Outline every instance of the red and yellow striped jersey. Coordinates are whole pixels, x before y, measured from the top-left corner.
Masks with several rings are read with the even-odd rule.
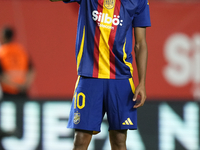
[[[97,78],[111,79],[130,78],[132,75],[133,70],[132,63],[132,45],[133,37],[132,33],[133,27],[144,27],[151,26],[150,20],[149,9],[149,5],[147,0],[68,0],[67,2],[78,2],[80,5],[78,23],[76,45],[76,58],[78,75]]]

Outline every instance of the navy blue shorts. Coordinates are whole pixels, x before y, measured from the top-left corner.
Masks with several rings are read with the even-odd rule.
[[[67,128],[71,128],[92,131],[96,133],[100,132],[101,123],[103,119],[105,113],[107,113],[107,117],[109,125],[109,130],[137,129],[137,110],[133,108],[134,104],[133,98],[135,90],[134,84],[132,78],[128,79],[103,79],[83,77],[79,76],[76,85],[74,93],[73,100],[70,112],[70,115]]]

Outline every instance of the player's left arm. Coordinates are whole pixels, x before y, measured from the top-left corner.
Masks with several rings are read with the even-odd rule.
[[[145,88],[146,81],[146,77],[147,63],[148,53],[146,39],[146,28],[144,27],[136,27],[134,28],[135,44],[134,50],[135,52],[135,56],[138,73],[139,83],[137,87],[136,86],[135,94],[133,100],[134,101],[136,101],[136,105],[135,103],[134,108],[137,108],[143,106],[145,102],[146,98],[146,86]],[[137,100],[138,95],[142,98],[139,100]]]

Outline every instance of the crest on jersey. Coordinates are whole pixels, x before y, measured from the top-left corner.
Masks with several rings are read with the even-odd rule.
[[[78,124],[80,121],[80,113],[76,112],[78,113],[74,113],[74,121],[73,119],[74,124]]]
[[[108,9],[112,9],[113,8],[115,4],[115,0],[104,0],[104,7],[106,7]]]

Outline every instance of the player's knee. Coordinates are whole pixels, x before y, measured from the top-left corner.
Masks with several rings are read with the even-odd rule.
[[[111,144],[112,146],[121,147],[125,147],[126,145],[126,140],[118,138],[114,138],[116,139],[110,139]]]
[[[110,141],[112,146],[117,147],[126,147],[126,137],[127,133],[126,135],[126,130],[122,130],[124,131],[110,131]]]
[[[90,142],[92,136],[92,132],[88,131],[76,130],[75,133],[74,146],[74,150],[83,150],[87,149],[88,146]]]

